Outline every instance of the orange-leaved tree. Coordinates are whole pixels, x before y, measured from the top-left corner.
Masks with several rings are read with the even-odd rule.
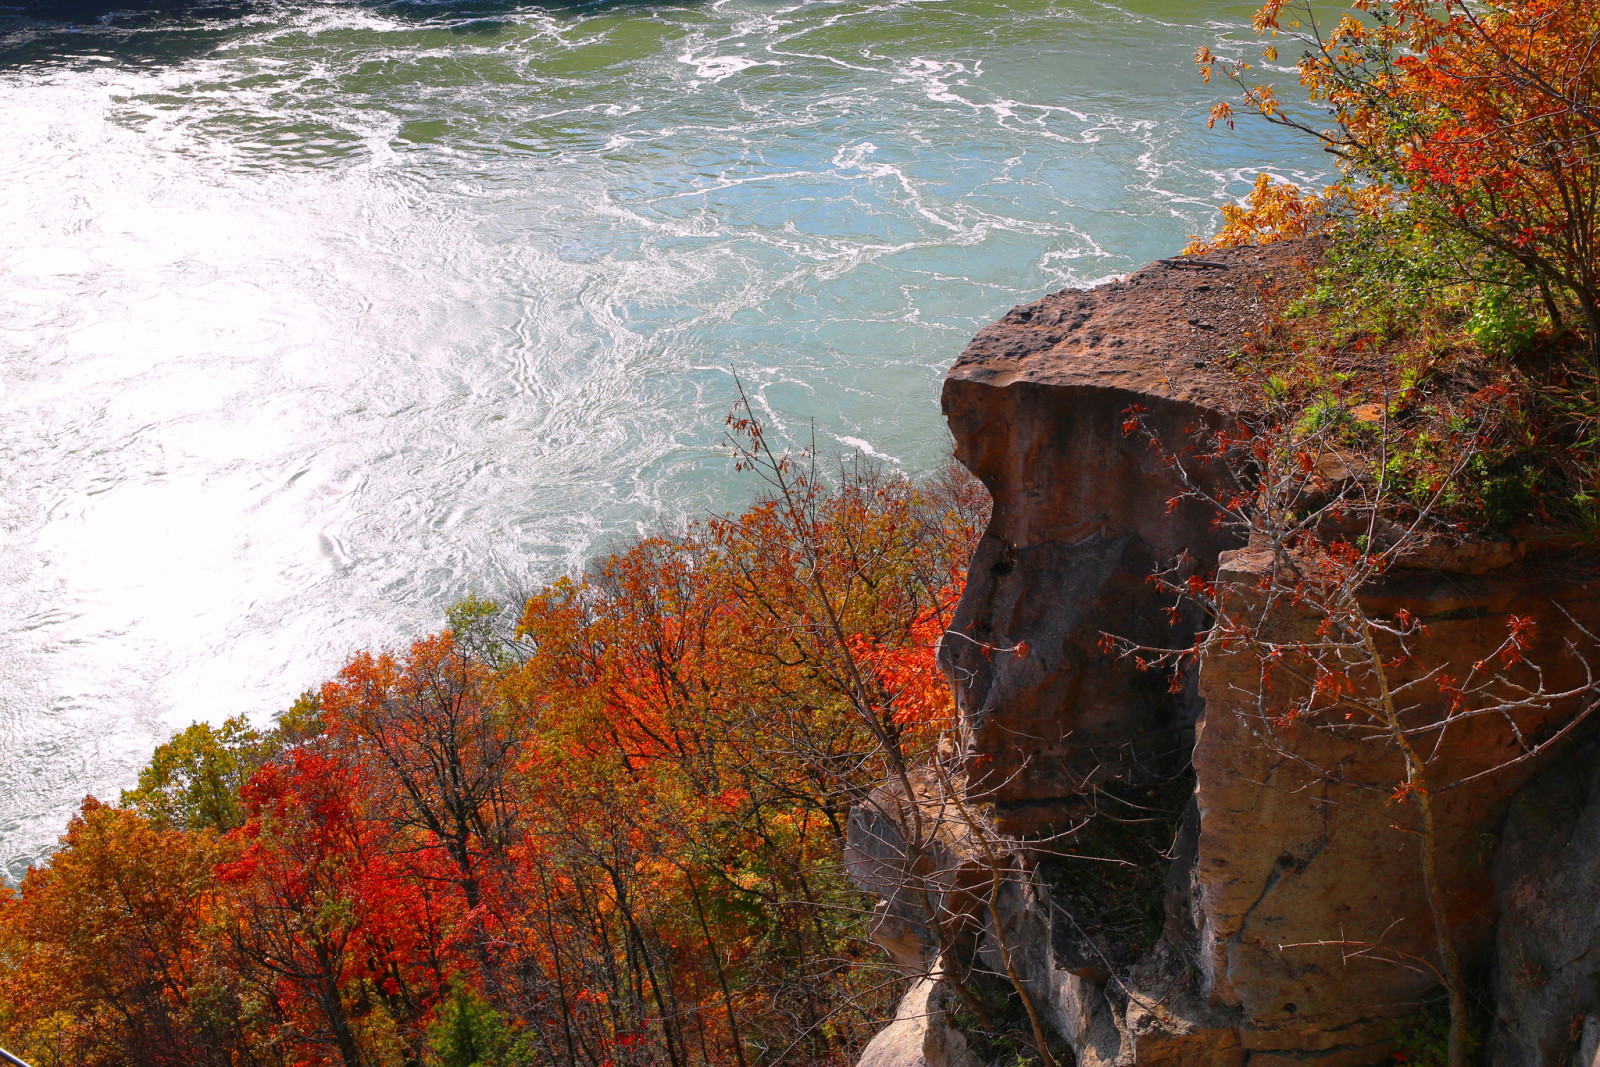
[[[1283,104],[1271,83],[1255,77],[1248,62],[1222,60],[1205,47],[1196,55],[1207,78],[1219,70],[1241,86],[1243,107],[1322,140],[1351,174],[1402,189],[1409,208],[1432,225],[1464,235],[1495,255],[1521,266],[1540,289],[1553,322],[1560,326],[1562,299],[1576,305],[1592,352],[1600,355],[1600,7],[1587,0],[1500,0],[1482,5],[1459,0],[1353,0],[1350,11],[1331,27],[1321,24],[1312,5],[1268,0],[1253,19],[1257,34],[1294,39],[1304,48],[1298,74],[1313,103],[1331,111],[1334,128]],[[1232,122],[1233,105],[1221,103],[1211,119]],[[1277,60],[1279,48],[1274,40],[1262,48],[1265,62]]]
[[[571,1042],[641,1056],[644,1039],[670,1059],[846,1061],[887,1006],[852,893],[837,868],[848,809],[886,775],[881,739],[914,758],[954,712],[933,653],[982,512],[974,485],[947,477],[923,488],[867,465],[848,465],[830,483],[817,482],[799,512],[769,498],[747,512],[645,540],[603,562],[584,581],[562,581],[529,601],[520,624],[528,660],[514,673],[539,726],[526,850],[554,904],[536,899],[526,927],[543,938],[540,974],[561,980],[561,996],[585,1022]],[[598,994],[613,1008],[609,1034],[590,1006]]]
[[[148,1036],[166,1025],[238,1065],[532,1062],[591,1067],[850,1063],[893,1006],[897,983],[866,936],[866,899],[843,875],[840,852],[849,810],[900,761],[921,759],[954,713],[934,653],[985,509],[981,487],[952,475],[923,484],[862,464],[811,482],[799,513],[770,498],[750,511],[642,539],[526,600],[517,637],[496,637],[494,605],[474,598],[451,610],[450,629],[394,652],[355,655],[336,679],[300,700],[274,729],[194,727],[163,747],[123,810],[95,806],[63,841],[63,850],[0,909],[0,1032],[31,1049],[60,1046],[64,1062],[106,1064],[208,1061],[129,1057],[164,1045]],[[178,928],[153,947],[104,935],[115,914],[78,886],[96,872],[119,869],[87,835],[104,824],[129,839],[122,869],[173,883],[160,908]],[[80,947],[103,955],[92,969],[62,948],[79,928],[100,933]],[[182,990],[208,989],[203,1014]]]
[[[1320,193],[1304,191],[1294,183],[1278,181],[1263,171],[1258,176],[1244,204],[1225,204],[1220,208],[1224,223],[1211,238],[1193,236],[1183,251],[1184,255],[1201,254],[1214,250],[1264,244],[1329,233],[1344,220],[1355,217],[1380,214],[1394,206],[1395,196],[1387,185],[1354,186],[1342,183],[1327,187]]]
[[[113,808],[88,797],[47,865],[30,869],[17,895],[0,900],[0,957],[6,970],[0,1006],[23,1054],[40,1067],[74,1065],[152,1067],[233,1063],[245,1044],[236,984],[212,953],[205,934],[218,904],[211,868],[227,852],[212,832],[189,833],[156,825],[138,812]]]

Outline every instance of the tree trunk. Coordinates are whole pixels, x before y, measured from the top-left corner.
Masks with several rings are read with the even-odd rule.
[[[345,1067],[361,1067],[360,1053],[343,1007],[337,982],[332,975],[325,973],[320,998],[324,1011]]]
[[[1438,883],[1437,868],[1437,838],[1432,807],[1432,799],[1426,792],[1417,794],[1423,823],[1421,840],[1423,881],[1435,930],[1435,936],[1449,1000],[1450,1019],[1447,1067],[1466,1067],[1470,1024],[1465,982],[1458,949],[1455,945],[1443,892]]]

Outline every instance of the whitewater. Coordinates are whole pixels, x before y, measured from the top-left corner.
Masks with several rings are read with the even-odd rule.
[[[975,330],[1011,305],[1127,272],[1214,225],[1217,205],[1242,194],[1260,168],[1308,183],[1327,170],[1314,148],[1260,126],[1208,132],[1204,116],[1220,89],[1201,85],[1188,58],[1198,43],[1239,54],[1251,6],[1187,0],[1098,3],[1087,0],[713,0],[707,3],[259,3],[164,9],[80,8],[67,17],[0,9],[0,826],[0,871],[13,878],[45,852],[85,793],[115,800],[158,742],[186,723],[245,713],[261,724],[361,648],[391,647],[438,626],[446,605],[473,590],[509,603],[624,536],[747,502],[755,487],[731,469],[721,438],[737,372],[780,439],[871,455],[914,476],[942,463],[950,447],[936,407],[940,375]]]

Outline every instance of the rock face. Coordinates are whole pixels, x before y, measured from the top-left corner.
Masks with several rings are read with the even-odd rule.
[[[1560,761],[1515,796],[1492,868],[1500,913],[1493,982],[1496,1016],[1489,1042],[1490,1067],[1544,1067],[1548,1065],[1592,1067],[1600,1053],[1600,745],[1592,739],[1573,759]]]
[[[1138,640],[1183,641],[1187,634],[1168,625],[1146,580],[1154,565],[1185,552],[1206,567],[1232,542],[1210,527],[1209,515],[1192,503],[1169,509],[1179,483],[1145,440],[1123,431],[1130,407],[1138,406],[1167,446],[1183,447],[1195,426],[1215,419],[1235,385],[1217,366],[1218,357],[1239,345],[1263,316],[1259,293],[1314,250],[1299,244],[1218,253],[1225,267],[1192,269],[1158,264],[1095,291],[1064,291],[1012,311],[976,336],[947,377],[941,402],[954,437],[957,458],[985,483],[993,498],[993,518],[974,555],[965,592],[941,655],[962,715],[973,778],[997,804],[1006,830],[1028,834],[1061,826],[1085,791],[1147,776],[1172,757],[1172,734],[1187,712],[1161,683],[1107,657],[1099,648],[1104,629]]]
[[[1435,946],[1407,811],[1307,776],[1304,766],[1337,766],[1347,782],[1388,783],[1400,778],[1391,756],[1317,735],[1292,756],[1259,743],[1254,664],[1237,655],[1212,654],[1180,693],[1102,652],[1103,633],[1168,647],[1188,641],[1201,619],[1170,620],[1146,576],[1182,554],[1248,599],[1263,556],[1219,532],[1203,508],[1168,505],[1179,488],[1170,468],[1123,425],[1133,407],[1168,449],[1182,448],[1199,425],[1219,423],[1242,399],[1219,362],[1258,328],[1273,287],[1297,284],[1315,245],[1289,243],[1215,254],[1212,267],[1162,263],[1090,292],[1061,292],[1012,311],[977,336],[949,374],[942,399],[961,461],[988,485],[995,506],[940,659],[957,695],[968,800],[990,804],[1000,831],[1024,837],[1062,829],[1092,801],[1193,767],[1194,798],[1171,853],[1165,928],[1157,941],[1118,957],[1018,860],[999,910],[980,907],[982,870],[969,843],[943,841],[940,898],[979,960],[992,957],[997,929],[1017,940],[1022,981],[1084,1066],[1201,1065],[1360,1067],[1390,1063],[1390,1030],[1437,981],[1426,972]],[[1476,974],[1492,961],[1503,1023],[1490,1042],[1494,1065],[1566,1064],[1600,1050],[1600,779],[1568,747],[1435,798],[1443,828],[1441,875],[1454,934]],[[1600,582],[1529,545],[1477,545],[1418,553],[1364,597],[1375,614],[1404,605],[1430,626],[1423,653],[1461,670],[1497,645],[1512,613],[1538,621],[1531,659],[1544,665],[1551,690],[1577,683],[1584,669],[1566,642],[1585,643],[1577,622],[1600,634]],[[883,897],[874,932],[907,974],[926,976],[935,949],[916,902],[891,886],[904,853],[883,803],[851,820],[852,876]],[[1485,718],[1449,732],[1440,743],[1439,776],[1458,779],[1506,761],[1515,751],[1507,724]],[[1293,630],[1313,623],[1285,614],[1274,624]]]
[[[1263,743],[1264,726],[1257,710],[1258,664],[1242,656],[1218,655],[1201,662],[1199,688],[1205,707],[1193,753],[1200,827],[1191,901],[1195,960],[1213,1002],[1238,1008],[1247,1048],[1297,1054],[1339,1048],[1341,1063],[1384,1063],[1395,1018],[1414,1012],[1438,979],[1417,962],[1436,959],[1435,936],[1422,886],[1414,807],[1385,801],[1384,794],[1405,776],[1397,752],[1304,727],[1282,733],[1286,747]],[[1418,660],[1460,678],[1503,641],[1510,615],[1533,617],[1542,623],[1527,660],[1540,664],[1552,691],[1583,686],[1586,668],[1566,644],[1582,638],[1556,605],[1582,620],[1600,619],[1600,584],[1562,578],[1547,561],[1528,560],[1480,575],[1447,569],[1397,569],[1362,598],[1370,615],[1391,616],[1403,606],[1419,616],[1428,630],[1412,644]],[[1433,797],[1439,827],[1440,875],[1455,937],[1470,971],[1477,969],[1493,940],[1496,909],[1489,864],[1511,795],[1540,768],[1529,761]],[[1507,720],[1483,716],[1446,735],[1428,773],[1438,783],[1454,782],[1507,763],[1518,751]],[[1218,583],[1253,591],[1270,560],[1267,553],[1248,549],[1224,555]],[[1570,701],[1518,720],[1522,730],[1536,737],[1570,720],[1578,706]],[[1312,636],[1317,621],[1280,614],[1275,624],[1286,639]],[[1334,784],[1308,768],[1335,770],[1344,779],[1383,791]],[[1443,714],[1445,697],[1432,685],[1428,696]],[[1402,665],[1390,674],[1395,686],[1409,680]],[[1524,667],[1521,683],[1536,684],[1532,667]],[[1266,705],[1281,705],[1277,690],[1268,690]]]
[[[844,860],[847,874],[858,887],[879,897],[868,933],[903,975],[920,977],[934,974],[944,966],[966,967],[975,955],[984,925],[982,900],[991,880],[990,868],[959,811],[941,800],[942,789],[938,780],[925,774],[910,784],[917,797],[908,801],[903,788],[893,783],[879,788],[850,811]]]
[[[937,978],[923,977],[915,980],[900,1002],[894,1021],[876,1035],[863,1052],[857,1067],[982,1067],[981,1062],[972,1053],[962,1035],[949,1024],[944,1003],[948,995]]]

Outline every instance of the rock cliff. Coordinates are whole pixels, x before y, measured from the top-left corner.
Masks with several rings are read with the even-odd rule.
[[[1247,661],[1213,653],[1176,688],[1103,652],[1105,632],[1150,644],[1184,644],[1204,620],[1172,617],[1147,579],[1156,566],[1183,556],[1247,598],[1262,564],[1258,548],[1236,542],[1194,501],[1171,507],[1177,487],[1170,464],[1122,425],[1132,407],[1170,451],[1248,402],[1248,392],[1225,365],[1269,314],[1270,293],[1299,283],[1316,245],[1289,243],[1159,263],[1096,290],[1060,292],[1014,310],[976,336],[947,377],[942,400],[960,460],[989,487],[995,505],[940,659],[957,695],[965,786],[1019,846],[1022,867],[1041,856],[1040,840],[1077,845],[1084,815],[1140,805],[1163,783],[1177,783],[1190,799],[1169,851],[1159,937],[1141,939],[1094,922],[1071,864],[1008,880],[1003,908],[963,909],[994,952],[996,929],[1017,942],[1026,985],[1081,1063],[1355,1067],[1391,1063],[1395,1022],[1418,1011],[1433,986],[1431,927],[1417,872],[1415,839],[1383,805],[1356,798],[1359,785],[1393,780],[1392,755],[1322,741],[1315,762],[1339,765],[1350,788],[1333,790],[1259,742],[1252,730]],[[1467,966],[1500,1014],[1488,1043],[1494,1065],[1566,1064],[1600,1043],[1599,845],[1592,757],[1578,760],[1578,730],[1546,759],[1520,762],[1438,800],[1442,813],[1440,880]],[[1493,543],[1419,555],[1363,595],[1376,613],[1404,606],[1426,623],[1428,656],[1461,671],[1490,652],[1513,614],[1537,620],[1532,660],[1544,664],[1553,688],[1584,683],[1583,626],[1600,633],[1600,581],[1573,553],[1535,544]],[[861,875],[904,858],[905,844],[869,813],[852,822],[850,852],[859,883],[886,897],[877,933],[907,973],[928,973],[911,907],[885,878]],[[1536,722],[1475,721],[1440,738],[1440,758],[1455,779],[1507,762],[1515,728],[1548,732],[1576,709],[1560,705]],[[1275,625],[1313,629],[1316,621],[1288,617]]]
[[[1149,778],[1174,757],[1173,737],[1193,715],[1158,682],[1102,655],[1101,632],[1110,628],[1138,640],[1183,639],[1170,628],[1146,579],[1155,565],[1186,551],[1206,567],[1231,543],[1195,504],[1168,507],[1178,487],[1169,469],[1145,442],[1121,431],[1130,406],[1141,406],[1168,447],[1183,448],[1196,425],[1218,417],[1239,388],[1220,364],[1266,314],[1260,293],[1309,250],[1298,245],[1226,252],[1202,266],[1160,263],[1096,290],[1059,292],[1011,312],[976,336],[947,376],[942,399],[958,457],[992,492],[993,518],[977,549],[942,662],[954,685],[969,749],[983,764],[972,768],[998,804],[1006,830],[1027,834],[1061,826],[1082,797],[1113,782]],[[1025,643],[1027,655],[1006,653]]]
[[[1309,734],[1296,756],[1319,767],[1338,767],[1351,785],[1332,787],[1254,736],[1256,666],[1240,657],[1214,656],[1200,666],[1199,693],[1204,706],[1193,751],[1199,831],[1189,896],[1194,958],[1210,1000],[1237,1010],[1247,1046],[1273,1055],[1328,1050],[1314,1062],[1351,1065],[1385,1062],[1395,1020],[1416,1011],[1439,978],[1431,971],[1435,938],[1420,878],[1417,841],[1406,812],[1361,790],[1403,779],[1398,753],[1359,742]],[[1416,660],[1463,678],[1474,662],[1492,655],[1512,614],[1540,620],[1538,638],[1528,655],[1556,685],[1582,684],[1584,665],[1566,646],[1577,635],[1562,609],[1591,623],[1600,617],[1600,583],[1562,575],[1554,560],[1539,556],[1476,574],[1476,556],[1463,556],[1394,571],[1364,597],[1370,613],[1392,617],[1401,607],[1418,615],[1427,631],[1415,647]],[[1441,781],[1460,781],[1500,766],[1499,771],[1434,798],[1440,834],[1440,876],[1454,931],[1470,972],[1487,966],[1499,911],[1490,865],[1511,798],[1542,768],[1534,761],[1504,766],[1516,751],[1508,720],[1484,716],[1444,735],[1433,772]],[[1247,591],[1257,585],[1266,553],[1246,549],[1223,555],[1218,580]],[[1555,730],[1574,710],[1560,703],[1517,723],[1528,733]],[[1278,624],[1314,634],[1316,620],[1292,617]],[[1407,680],[1401,665],[1392,676],[1396,686]],[[1589,851],[1587,865],[1600,864],[1600,851]]]
[[[1600,1053],[1600,867],[1600,748],[1592,739],[1569,759],[1558,762],[1516,796],[1504,824],[1492,868],[1499,911],[1492,993],[1495,1013],[1489,1037],[1490,1060],[1498,1067],[1529,1067],[1572,1063],[1593,1067]]]

